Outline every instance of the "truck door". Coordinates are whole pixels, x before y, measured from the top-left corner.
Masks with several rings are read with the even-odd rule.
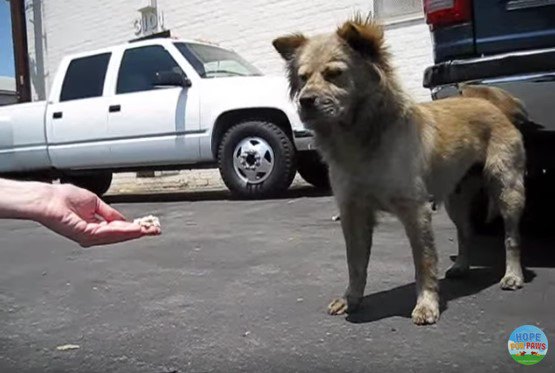
[[[476,42],[476,53],[486,55],[523,50],[555,47],[555,0],[473,0],[474,12],[474,23]]]
[[[156,86],[156,75],[162,73],[178,73],[184,76],[184,72],[168,50],[163,45],[148,45],[129,48],[123,52],[115,86],[115,94],[110,98],[108,126],[110,156],[122,167],[157,165],[175,165],[193,162],[199,159],[199,132],[200,124],[198,118],[199,104],[198,87],[172,86]]]
[[[47,139],[49,146],[49,154],[55,167],[61,169],[90,168],[92,164],[97,168],[107,162],[106,154],[107,146],[101,141],[107,136],[107,121],[108,117],[107,100],[103,95],[105,79],[111,53],[102,53],[73,59],[67,67],[58,97],[47,105],[46,118]]]

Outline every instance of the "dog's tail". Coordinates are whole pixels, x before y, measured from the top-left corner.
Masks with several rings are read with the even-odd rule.
[[[472,97],[485,99],[499,108],[520,131],[527,129],[527,127],[534,124],[529,119],[529,115],[523,102],[506,91],[500,88],[480,85],[461,84],[459,87],[459,93],[464,97]]]

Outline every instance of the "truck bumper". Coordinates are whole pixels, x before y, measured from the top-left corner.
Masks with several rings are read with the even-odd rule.
[[[555,170],[555,71],[537,74],[515,75],[506,77],[479,79],[461,82],[468,84],[477,84],[501,88],[509,92],[523,101],[528,112],[531,123],[530,127],[523,127],[523,136],[527,153],[527,168],[529,173],[541,173],[545,170]],[[437,86],[431,88],[431,95],[434,100],[458,95],[458,82],[454,82]]]
[[[298,151],[315,151],[316,149],[315,147],[314,136],[312,132],[308,130],[304,129],[305,130],[294,130],[293,133],[295,146]]]
[[[549,72],[555,72],[555,48],[528,52],[523,52],[477,58],[458,60],[454,60],[441,63],[429,67],[424,71],[423,87],[432,89],[436,87],[455,83],[494,79],[500,79],[533,75],[539,75]]]
[[[532,121],[541,125],[543,130],[555,131],[555,83],[555,48],[541,50],[529,51],[471,59],[455,60],[434,65],[427,68],[424,73],[423,86],[431,90],[433,100],[458,94],[458,87],[460,83],[486,85],[498,87],[506,90],[523,101]]]
[[[555,71],[537,74],[519,75],[498,78],[480,79],[461,82],[459,83],[475,84],[498,87],[509,92],[523,101],[529,114],[530,120],[540,126],[539,131],[555,131],[555,89]],[[458,83],[451,83],[431,88],[431,93],[433,100],[458,95]]]

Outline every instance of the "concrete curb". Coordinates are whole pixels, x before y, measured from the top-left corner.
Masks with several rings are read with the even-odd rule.
[[[156,172],[154,177],[139,177],[134,173],[128,173],[114,174],[112,185],[106,195],[141,194],[164,193],[190,191],[212,191],[217,190],[226,191],[227,188],[223,182],[217,169],[210,169],[206,170],[192,170],[169,172]],[[297,174],[293,182],[292,187],[309,185]]]

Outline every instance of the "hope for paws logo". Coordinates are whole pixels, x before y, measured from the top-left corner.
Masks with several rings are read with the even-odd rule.
[[[514,330],[510,336],[508,343],[508,350],[514,360],[523,365],[534,365],[541,361],[545,356],[548,350],[548,341],[546,335],[537,327],[529,325],[524,325]]]

